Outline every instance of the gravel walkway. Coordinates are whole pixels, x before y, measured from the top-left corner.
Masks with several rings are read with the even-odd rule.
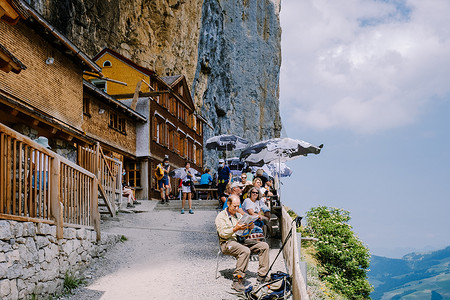
[[[66,300],[129,299],[239,299],[231,293],[232,273],[235,266],[235,260],[229,256],[221,257],[219,261],[219,278],[215,280],[216,257],[218,249],[218,242],[214,222],[216,211],[204,211],[196,210],[194,215],[186,214],[182,215],[177,211],[155,211],[156,201],[141,201],[142,205],[136,207],[141,213],[130,214],[120,213],[119,217],[106,221],[102,225],[102,232],[107,232],[124,235],[128,240],[122,243],[120,242],[102,258],[96,261],[84,274],[88,279],[87,285],[76,289],[73,295],[60,298]],[[250,261],[246,277],[248,282],[253,285],[256,281],[258,261]],[[280,255],[271,271],[286,271],[282,255]],[[278,252],[279,246],[272,245],[270,259],[271,263]]]

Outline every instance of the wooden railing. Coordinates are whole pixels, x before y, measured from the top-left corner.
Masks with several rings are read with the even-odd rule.
[[[97,179],[95,175],[40,145],[28,138],[0,123],[0,219],[7,219],[19,221],[41,222],[57,225],[57,238],[63,238],[63,226],[82,227],[88,227],[97,230],[97,239],[100,239],[100,222],[98,208]]]
[[[292,277],[292,287],[293,299],[306,300],[310,299],[307,293],[307,288],[305,284],[305,281],[301,272],[299,263],[300,261],[295,222],[294,223],[292,219],[283,206],[282,208],[281,229],[282,237],[282,241],[284,241],[291,230],[293,231],[291,236],[283,249],[283,254],[287,268]]]
[[[105,156],[98,142],[94,148],[78,146],[78,164],[96,175],[98,179],[98,190],[105,202],[109,212],[113,217],[116,213],[115,201],[120,202],[122,195],[121,175],[122,167],[122,163],[111,158]]]
[[[114,199],[116,203],[120,203],[122,200],[122,162],[112,158],[103,155],[104,158],[111,171],[113,177],[114,175],[115,179],[115,183],[112,187]]]

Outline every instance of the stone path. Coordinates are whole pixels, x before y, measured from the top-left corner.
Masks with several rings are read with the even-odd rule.
[[[105,221],[102,225],[102,231],[124,235],[128,240],[117,245],[85,272],[86,277],[91,277],[85,287],[78,288],[74,295],[60,298],[70,300],[121,299],[237,299],[230,287],[235,261],[231,256],[221,257],[219,263],[219,278],[215,280],[216,257],[218,249],[218,243],[214,223],[217,212],[196,210],[194,215],[187,214],[181,215],[178,210],[174,211],[166,210],[155,210],[156,201],[141,201],[142,205],[135,207],[140,213],[128,214],[122,213],[112,220]],[[256,280],[258,261],[250,261],[246,279],[253,285]],[[281,254],[271,271],[285,271],[283,258]],[[273,248],[270,253],[271,263],[278,252],[278,249]]]

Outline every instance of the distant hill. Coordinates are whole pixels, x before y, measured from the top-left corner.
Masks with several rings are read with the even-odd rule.
[[[445,249],[426,253],[411,253],[406,255],[401,259],[394,259],[372,255],[370,269],[368,275],[370,283],[376,288],[370,297],[375,300],[381,299],[383,300],[392,299],[397,300],[401,299],[416,300],[424,300],[429,299],[433,300],[450,299],[450,246]]]

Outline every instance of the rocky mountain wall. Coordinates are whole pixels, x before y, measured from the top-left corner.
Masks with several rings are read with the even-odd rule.
[[[89,55],[93,56],[105,47],[111,48],[142,65],[155,70],[160,75],[184,74],[191,85],[191,91],[197,106],[210,125],[205,127],[205,140],[214,135],[232,133],[246,138],[253,142],[260,140],[279,136],[281,129],[281,122],[279,112],[279,76],[281,60],[281,32],[279,16],[280,0],[206,0],[200,1],[168,0],[30,0],[31,4],[64,34]],[[205,151],[206,164],[213,167],[217,158],[215,151]]]
[[[279,2],[270,0],[245,0],[241,1],[229,0],[204,0],[198,50],[198,64],[192,90],[196,100],[202,108],[202,112],[212,127],[205,127],[205,140],[209,137],[220,134],[235,134],[248,139],[251,143],[268,138],[279,137],[281,129],[281,122],[279,112],[279,76],[281,61],[281,31],[279,17]],[[213,150],[205,152],[206,165],[216,166],[217,153]],[[229,153],[227,155],[236,155],[239,153]]]

